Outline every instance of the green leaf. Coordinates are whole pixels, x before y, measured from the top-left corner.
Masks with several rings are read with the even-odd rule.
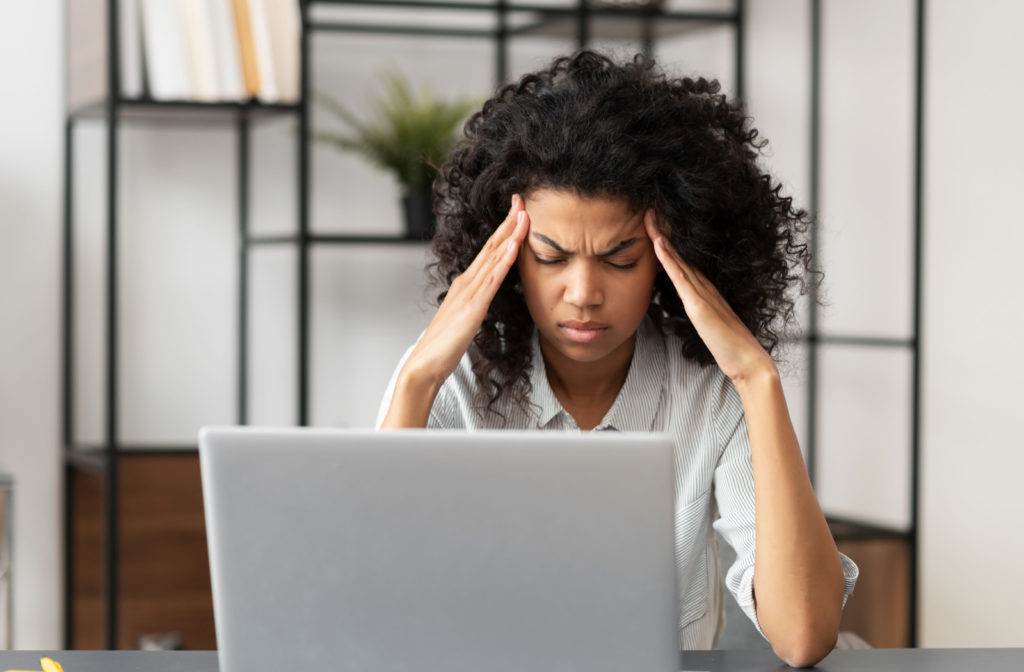
[[[392,172],[400,183],[409,191],[428,189],[435,176],[435,170],[428,162],[441,165],[455,146],[460,123],[479,102],[471,99],[447,101],[437,99],[427,86],[417,94],[402,75],[392,70],[380,75],[384,93],[371,103],[372,110],[368,120],[361,119],[338,99],[322,91],[317,92],[315,100],[347,127],[350,132],[342,134],[316,130],[311,133],[311,140],[332,145],[341,151],[356,153],[375,166]]]

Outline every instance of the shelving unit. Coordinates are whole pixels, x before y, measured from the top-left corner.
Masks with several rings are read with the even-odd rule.
[[[125,124],[160,124],[170,122],[221,126],[235,131],[238,141],[237,176],[240,294],[239,351],[240,391],[237,422],[246,422],[246,313],[248,277],[248,251],[252,242],[248,233],[249,157],[251,124],[286,114],[297,117],[302,138],[308,135],[308,108],[304,91],[297,104],[267,104],[256,101],[207,103],[124,98],[121,94],[119,0],[104,0],[106,34],[103,38],[105,91],[100,98],[68,109],[65,125],[64,225],[63,246],[63,409],[65,592],[64,646],[69,649],[75,641],[76,614],[73,599],[76,589],[76,547],[102,543],[102,648],[119,649],[121,513],[119,503],[127,485],[120,478],[122,457],[170,457],[196,451],[195,446],[128,446],[119,439],[120,393],[118,386],[119,359],[118,248],[122,228],[116,208],[120,176],[118,158],[120,131]],[[99,121],[107,127],[105,146],[107,190],[105,197],[106,249],[105,280],[105,364],[103,440],[100,445],[81,444],[74,434],[75,403],[74,392],[75,353],[74,256],[75,233],[73,196],[75,131],[85,122]],[[308,143],[298,141],[300,202],[297,217],[303,232],[308,214],[305,205]],[[81,508],[101,506],[103,523],[98,531],[77,517],[76,504]],[[102,495],[92,482],[79,479],[84,473],[102,479]],[[76,536],[75,523],[88,529]],[[89,491],[85,499],[79,496],[82,488]],[[306,48],[305,32],[301,44]]]
[[[297,119],[299,138],[309,138],[310,35],[336,32],[490,38],[495,42],[495,84],[508,80],[508,40],[514,37],[575,35],[577,45],[585,45],[595,38],[638,37],[649,54],[655,39],[721,24],[735,27],[737,91],[742,91],[742,0],[735,12],[684,12],[589,6],[585,0],[563,8],[510,3],[505,0],[487,3],[381,0],[301,1],[300,98],[294,105],[268,105],[254,101],[238,103],[161,102],[120,97],[118,0],[104,0],[106,11],[106,96],[68,110],[65,129],[63,402],[65,522],[65,646],[74,643],[75,539],[73,532],[76,476],[87,473],[102,478],[104,647],[119,647],[119,502],[122,491],[119,464],[122,456],[177,456],[196,451],[194,446],[129,446],[120,440],[119,428],[118,256],[118,238],[122,228],[117,216],[119,130],[126,124],[198,123],[215,124],[234,131],[238,139],[237,190],[239,245],[238,424],[248,422],[248,296],[250,251],[257,246],[294,245],[298,255],[298,346],[297,359],[298,381],[297,416],[299,425],[309,424],[310,251],[313,246],[378,244],[419,245],[423,242],[388,236],[322,235],[309,231],[309,142],[297,142],[297,227],[295,235],[253,236],[249,232],[250,146],[251,125],[287,114]],[[93,120],[108,127],[105,148],[107,185],[106,204],[105,326],[106,330],[103,442],[91,445],[79,444],[74,435],[74,277],[73,166],[76,127]],[[406,25],[311,20],[311,10],[318,5],[360,5],[400,10],[454,10],[489,17],[489,26],[483,29],[429,28]]]
[[[835,345],[853,348],[909,351],[912,363],[909,409],[911,424],[910,448],[911,472],[910,495],[910,529],[896,530],[855,521],[829,518],[830,526],[839,546],[869,541],[893,549],[886,558],[898,566],[905,561],[908,577],[893,577],[893,586],[906,588],[906,641],[874,645],[892,647],[917,647],[917,638],[919,493],[921,456],[920,440],[922,240],[923,234],[922,205],[922,154],[925,0],[915,0],[914,49],[914,180],[913,207],[912,332],[909,338],[887,338],[822,333],[819,324],[819,309],[813,293],[804,338],[808,351],[807,382],[807,464],[812,484],[816,483],[818,472],[818,390],[820,383],[819,359],[821,345]],[[811,51],[810,198],[809,211],[816,215],[819,211],[820,194],[822,74],[822,0],[811,0]],[[810,237],[811,252],[820,259],[820,236],[815,225]],[[885,615],[897,630],[904,626],[890,615]],[[873,597],[896,599],[898,604],[902,596],[877,595]]]
[[[403,0],[301,0],[300,97],[296,104],[162,102],[121,98],[117,0],[103,0],[107,11],[105,76],[107,96],[68,111],[65,125],[63,404],[65,523],[65,646],[73,645],[75,632],[73,596],[75,591],[75,485],[84,473],[102,481],[102,578],[105,648],[119,648],[119,599],[120,499],[124,491],[119,465],[124,455],[164,457],[195,454],[195,446],[129,446],[119,436],[118,342],[118,240],[123,227],[117,216],[119,131],[127,124],[195,123],[216,125],[236,135],[238,231],[238,383],[236,421],[245,425],[249,419],[249,343],[248,324],[250,255],[256,247],[292,245],[297,254],[297,379],[296,417],[299,425],[310,424],[310,249],[322,245],[423,245],[420,241],[391,236],[321,235],[310,230],[310,147],[311,36],[318,34],[349,33],[485,38],[494,40],[494,78],[497,85],[508,81],[509,40],[523,37],[573,37],[579,47],[598,39],[633,39],[652,55],[657,40],[702,30],[710,26],[727,26],[733,31],[735,54],[734,90],[741,99],[744,91],[744,0],[736,0],[734,12],[680,12],[590,5],[584,0],[560,8],[498,1],[481,3]],[[74,345],[75,341],[73,175],[75,132],[83,123],[100,122],[108,129],[104,149],[106,168],[105,361],[103,441],[85,446],[74,437]],[[296,232],[289,235],[254,235],[250,232],[251,136],[254,124],[284,116],[295,118],[298,127]],[[913,459],[918,462],[918,430],[920,265],[918,260],[915,299],[915,335],[911,340],[877,339],[818,334],[814,309],[805,339],[810,357],[808,406],[809,470],[815,474],[817,347],[824,343],[855,346],[912,348],[915,358]],[[481,27],[433,27],[398,21],[315,20],[314,10],[330,6],[360,6],[393,11],[426,10],[450,11],[481,17]],[[819,113],[820,0],[813,0],[814,61],[812,107],[812,212],[816,210]],[[836,525],[837,536],[864,538],[870,526]],[[917,481],[915,466],[913,529],[906,537],[916,555]],[[920,248],[920,161],[918,155],[916,215]],[[920,130],[920,93],[918,89],[918,126]]]

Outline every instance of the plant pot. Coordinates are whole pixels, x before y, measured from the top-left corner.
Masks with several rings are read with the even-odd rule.
[[[405,220],[406,233],[409,238],[420,240],[428,240],[432,238],[435,230],[436,222],[432,208],[432,195],[430,191],[408,192],[402,198],[402,204]]]

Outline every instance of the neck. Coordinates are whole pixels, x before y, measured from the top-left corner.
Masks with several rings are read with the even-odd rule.
[[[585,400],[590,399],[614,399],[625,382],[634,351],[636,334],[602,359],[594,362],[580,362],[567,357],[552,346],[541,336],[540,347],[543,356],[547,378],[555,395],[562,401],[569,399]]]

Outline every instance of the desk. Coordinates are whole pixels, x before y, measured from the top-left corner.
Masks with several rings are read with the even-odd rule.
[[[1024,648],[1000,649],[879,649],[835,650],[813,669],[830,672],[1024,672]],[[705,670],[709,672],[771,672],[794,669],[784,665],[770,650],[752,651],[704,651],[684,652],[683,658],[685,670]]]
[[[899,649],[835,650],[815,669],[825,672],[1019,672],[1024,669],[1024,648],[1002,649]],[[46,654],[60,662],[66,672],[218,672],[216,652],[77,651],[41,652],[19,651],[2,651],[0,655],[0,669],[39,670],[39,659]],[[685,669],[713,672],[775,672],[792,669],[784,665],[769,651],[696,651],[684,653]],[[341,665],[331,669],[343,670]]]

